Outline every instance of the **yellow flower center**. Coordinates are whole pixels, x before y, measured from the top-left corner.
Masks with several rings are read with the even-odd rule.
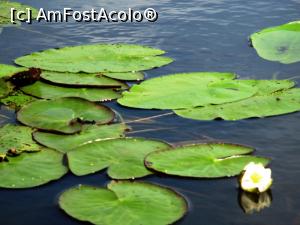
[[[254,184],[255,183],[259,183],[263,177],[258,173],[254,172],[251,176],[251,178]]]

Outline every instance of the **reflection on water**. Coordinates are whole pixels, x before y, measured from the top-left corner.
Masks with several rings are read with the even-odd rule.
[[[239,195],[239,203],[241,207],[246,214],[250,214],[257,213],[261,212],[263,209],[268,208],[271,206],[272,200],[272,195],[271,190],[261,193],[253,193],[247,192],[240,190]]]
[[[65,7],[82,10],[104,7],[113,10],[132,8],[136,10],[152,7],[160,14],[156,23],[53,23],[36,23],[19,27],[5,27],[0,37],[0,63],[11,63],[14,58],[31,52],[53,47],[102,42],[124,42],[148,45],[166,50],[168,56],[174,58],[175,62],[167,66],[146,72],[147,78],[176,72],[208,71],[235,72],[243,79],[247,78],[268,79],[275,77],[282,79],[299,76],[300,64],[285,65],[260,59],[253,48],[248,47],[248,36],[254,32],[266,27],[282,24],[299,19],[300,2],[296,0],[269,0],[265,1],[255,0],[250,1],[234,0],[192,0],[188,1],[170,0],[135,1],[65,0],[40,1],[32,0],[19,0],[24,3],[49,10],[61,9]],[[253,119],[233,122],[227,121],[195,121],[181,118],[173,114],[142,120],[137,119],[166,113],[170,111],[138,110],[121,107],[113,102],[107,104],[121,114],[125,121],[137,120],[129,124],[133,130],[129,135],[160,139],[173,143],[183,143],[217,141],[230,142],[254,146],[258,154],[272,159],[271,165],[274,184],[272,190],[275,201],[272,202],[272,206],[259,212],[248,215],[241,210],[237,201],[236,178],[206,180],[182,179],[166,176],[151,176],[143,180],[171,187],[185,195],[190,202],[191,210],[185,218],[177,223],[184,225],[254,225],[273,224],[280,225],[299,224],[300,218],[299,186],[300,168],[300,138],[299,113],[261,119]],[[57,206],[57,196],[64,190],[81,183],[103,187],[109,180],[103,172],[96,174],[79,178],[69,174],[59,181],[38,188],[25,190],[1,190],[0,211],[1,223],[8,225],[39,224],[47,225],[60,224],[69,225],[84,224],[70,218],[60,211]],[[0,114],[9,115],[9,119],[0,119],[0,123],[15,122],[14,114],[1,107]]]

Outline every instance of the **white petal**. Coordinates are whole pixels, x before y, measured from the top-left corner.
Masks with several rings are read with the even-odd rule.
[[[246,191],[253,192],[257,190],[260,192],[264,192],[265,191],[272,185],[271,171],[268,167],[267,169],[260,163],[256,164],[252,162],[245,167],[245,171],[241,180],[241,188]],[[258,176],[262,177],[261,178],[255,181],[253,177],[254,175]]]

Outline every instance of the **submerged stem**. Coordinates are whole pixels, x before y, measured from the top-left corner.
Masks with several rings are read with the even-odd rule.
[[[64,41],[69,41],[77,44],[81,44],[79,42],[69,39],[67,39],[57,36],[49,34],[46,34],[39,31],[28,29],[25,28],[21,26],[18,26],[15,28],[30,32],[42,35],[46,37],[48,37],[63,41],[66,42]]]
[[[143,121],[151,120],[152,119],[159,118],[165,116],[172,115],[175,113],[173,112],[169,112],[167,113],[166,113],[158,115],[148,117],[136,119],[137,120],[125,121],[126,124],[132,123],[135,123]]]

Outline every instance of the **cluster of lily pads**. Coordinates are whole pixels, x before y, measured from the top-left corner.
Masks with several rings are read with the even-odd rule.
[[[139,224],[141,220],[145,224],[169,224],[178,220],[184,215],[188,207],[185,198],[172,190],[152,184],[126,181],[158,173],[187,177],[206,178],[228,177],[240,174],[248,163],[253,162],[265,165],[269,164],[269,159],[250,155],[254,149],[249,147],[222,143],[198,144],[176,147],[162,141],[125,137],[126,124],[115,122],[115,115],[114,111],[98,102],[116,98],[120,91],[127,87],[123,80],[139,80],[143,78],[141,72],[130,72],[131,70],[139,71],[168,64],[173,60],[159,55],[165,53],[161,50],[135,45],[109,45],[92,45],[52,49],[18,58],[15,62],[23,67],[0,65],[1,81],[3,85],[1,102],[17,107],[17,119],[24,125],[6,125],[1,128],[0,151],[2,159],[0,166],[0,187],[9,188],[26,188],[38,186],[60,178],[70,170],[74,175],[81,176],[107,169],[108,176],[115,180],[108,185],[107,189],[84,186],[73,188],[63,193],[60,198],[60,207],[68,214],[80,220],[86,220],[96,224],[117,224],[113,215],[122,215],[133,224]],[[231,76],[231,74],[208,74],[202,76]],[[149,211],[140,210],[147,205],[152,207]],[[65,155],[67,159],[67,166],[62,162]],[[93,95],[91,91],[98,92]],[[128,209],[131,213],[127,214]]]
[[[70,170],[74,175],[81,176],[98,172],[107,169],[108,176],[114,180],[105,188],[81,186],[67,190],[60,196],[59,205],[69,215],[80,220],[98,224],[142,224],[149,225],[170,224],[180,219],[187,211],[188,205],[184,197],[172,190],[154,184],[139,182],[130,180],[158,173],[167,175],[198,178],[213,178],[234,176],[240,174],[248,163],[260,163],[265,166],[271,161],[266,158],[251,155],[253,148],[233,144],[219,143],[196,144],[184,146],[172,146],[166,142],[136,137],[126,137],[127,124],[116,122],[114,111],[99,102],[117,99],[120,104],[131,107],[150,109],[170,109],[180,116],[196,119],[207,120],[218,118],[230,120],[277,115],[300,110],[300,88],[294,88],[295,82],[288,80],[238,80],[233,73],[201,72],[178,74],[154,78],[132,86],[129,91],[123,91],[129,88],[125,81],[138,81],[144,79],[142,71],[169,64],[173,59],[162,56],[165,52],[161,50],[143,46],[122,44],[96,44],[45,50],[17,58],[14,62],[22,67],[0,64],[0,102],[17,109],[17,119],[23,125],[6,125],[0,128],[0,188],[26,188],[38,186],[60,178]],[[260,38],[258,34],[252,37],[252,44],[258,49]],[[291,54],[282,62],[293,62]],[[68,163],[63,163],[65,156]],[[291,24],[298,27],[299,23]]]
[[[187,118],[198,120],[211,120],[216,119],[233,120],[237,120],[255,117],[264,117],[278,115],[295,112],[300,110],[300,88],[294,88],[295,82],[288,80],[237,80],[235,74],[227,73],[195,72],[197,73],[188,73],[176,74],[150,79],[140,84],[133,86],[129,92],[123,92],[123,96],[117,101],[122,105],[130,107],[146,109],[171,109],[178,115]],[[260,56],[271,61],[277,61],[286,64],[300,62],[300,22],[296,21],[279,26],[265,29],[250,36],[250,40],[252,45]]]
[[[129,92],[123,92],[123,97],[117,100],[121,104],[130,107],[152,109],[172,109],[178,115],[183,117],[201,120],[211,120],[219,118],[226,120],[236,120],[254,117],[263,117],[288,113],[300,110],[300,88],[294,88],[295,82],[288,80],[236,80],[234,74],[228,73],[210,73],[201,72],[197,73],[188,73],[171,75],[150,79],[132,87]]]

